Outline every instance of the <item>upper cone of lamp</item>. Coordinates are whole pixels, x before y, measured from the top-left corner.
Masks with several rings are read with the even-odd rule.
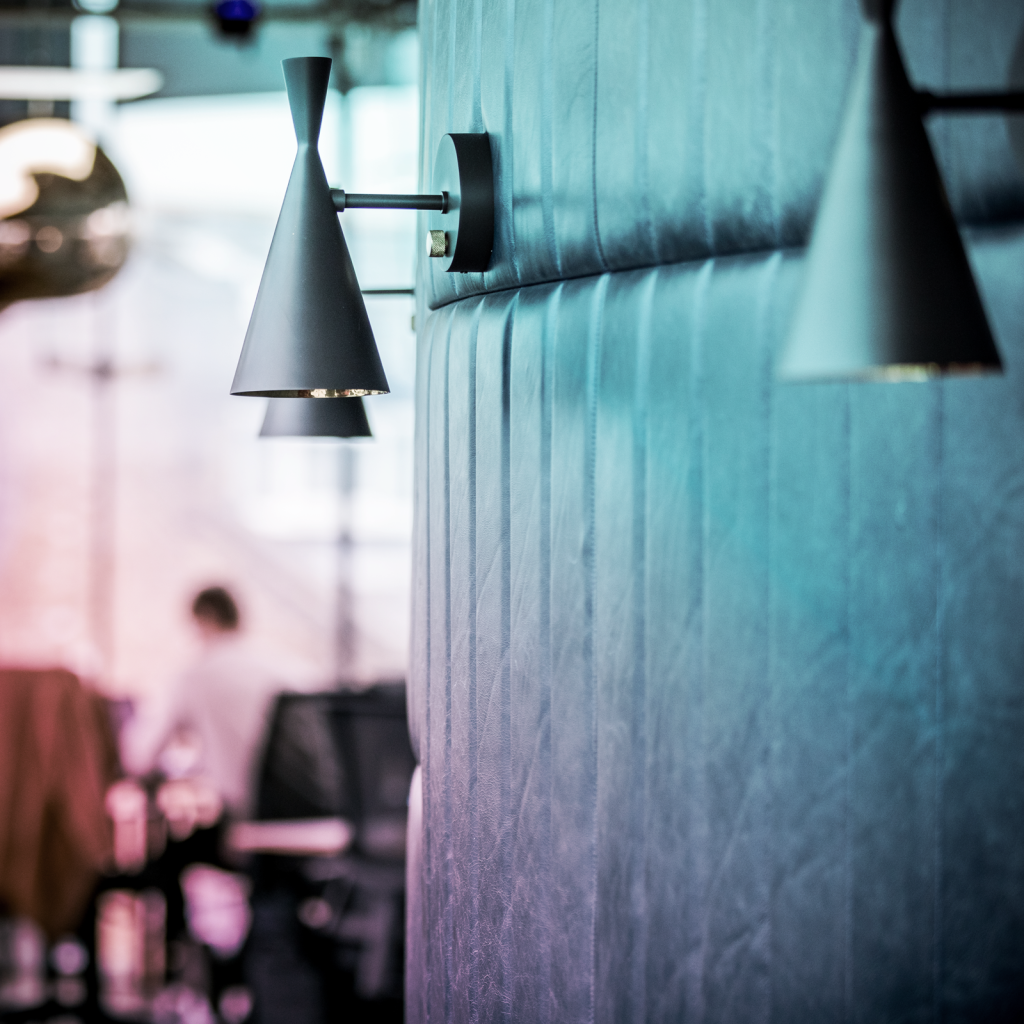
[[[330,58],[307,57],[284,60],[283,67],[298,149],[230,393],[284,397],[347,397],[388,393],[388,386],[360,291],[317,148],[331,65]]]

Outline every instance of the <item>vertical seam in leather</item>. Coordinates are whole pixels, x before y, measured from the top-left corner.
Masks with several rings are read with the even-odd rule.
[[[445,133],[450,133],[456,130],[455,109],[455,81],[456,51],[458,40],[458,14],[459,0],[448,0],[450,10],[447,53],[448,59],[448,102],[447,123],[445,127]],[[462,295],[464,290],[461,286],[464,280],[463,275],[457,273],[448,275],[451,279],[454,293],[454,297],[457,301]]]
[[[445,576],[444,580],[445,650],[444,790],[443,829],[445,868],[442,884],[444,897],[443,911],[445,984],[444,991],[446,1021],[452,1020],[452,979],[454,968],[454,929],[451,861],[453,857],[452,838],[452,695],[451,529],[450,409],[450,358],[451,340],[457,313],[452,314],[445,337],[443,391],[444,536],[444,554]]]
[[[419,4],[417,12],[417,27],[419,40],[417,77],[418,99],[419,134],[417,145],[417,192],[422,193],[426,192],[424,185],[426,142],[428,130],[428,112],[429,100],[426,82],[427,74],[426,70],[428,58],[424,28],[426,4]],[[423,291],[419,286],[421,280],[418,254],[414,263],[414,279],[418,292]],[[343,117],[347,120],[349,113],[347,108],[348,98],[343,95],[341,104]],[[417,213],[417,234],[419,234],[420,214]]]
[[[515,224],[513,213],[514,201],[514,169],[513,148],[514,122],[513,109],[514,87],[515,33],[516,0],[506,0],[506,32],[504,90],[504,123],[500,151],[500,164],[496,171],[497,177],[504,185],[504,219],[507,225],[510,250],[507,257],[513,268],[515,281],[520,283],[521,279],[516,251]]]
[[[707,608],[708,575],[706,569],[710,525],[706,475],[707,455],[707,404],[704,392],[703,355],[705,325],[705,308],[715,269],[715,261],[711,258],[701,268],[696,285],[693,305],[692,384],[691,406],[693,419],[694,450],[700,453],[699,469],[701,517],[701,536],[699,548],[699,579],[695,581],[695,589],[700,595],[698,606],[701,654],[699,677],[695,688],[700,707],[693,708],[693,715],[698,723],[694,778],[695,800],[694,817],[700,819],[693,827],[693,835],[706,836],[708,811],[706,766],[707,752],[706,717],[704,713],[705,693],[708,675]],[[697,890],[700,894],[700,908],[699,947],[697,953],[696,976],[693,980],[694,1024],[701,1024],[706,1018],[704,978],[707,949],[707,898],[708,872],[706,843],[698,840],[695,844]]]
[[[440,73],[437,68],[437,59],[442,20],[437,9],[440,0],[435,0],[431,3],[432,17],[430,23],[432,43],[428,61],[424,55],[425,63],[428,63],[431,95],[423,97],[424,121],[423,135],[424,155],[424,184],[425,190],[431,187],[435,152],[443,132],[437,133],[434,105],[431,101],[434,90],[434,80]],[[431,301],[436,302],[440,291],[435,282],[435,274],[431,265],[433,261],[428,258],[423,262],[423,272],[425,287]],[[419,215],[421,224],[427,223],[423,215]],[[437,114],[440,115],[440,102],[437,102]]]
[[[413,514],[409,641],[409,676],[407,686],[407,719],[412,747],[416,763],[420,764],[422,760],[418,694],[419,678],[419,663],[418,658],[421,623],[420,573],[418,560],[422,519],[420,490],[424,464],[420,453],[423,442],[420,427],[421,394],[423,375],[421,363],[422,333],[418,330],[415,335],[416,357],[416,367],[414,384],[413,491]],[[417,299],[416,311],[420,312]]]
[[[458,25],[457,16],[458,0],[448,0],[449,8],[449,23],[447,52],[448,60],[448,106],[446,131],[451,132],[454,128],[455,94],[455,52],[457,41],[457,29]]]
[[[934,797],[935,831],[934,898],[933,921],[934,934],[933,993],[933,1013],[936,1024],[942,1020],[943,922],[942,911],[943,831],[942,827],[944,736],[944,672],[942,644],[944,635],[942,593],[943,572],[942,517],[944,442],[943,432],[945,384],[940,381],[937,388],[937,421],[934,429],[937,447],[937,465],[935,543],[936,580],[935,635],[935,790]],[[946,90],[951,86],[952,42],[950,3],[943,0],[942,25],[943,40],[942,81]],[[953,118],[941,118],[946,152],[953,157],[952,164],[954,172],[959,168],[959,147],[955,149],[950,145]],[[954,185],[960,180],[956,174]]]
[[[483,22],[483,0],[475,0],[473,18],[473,91],[472,104],[471,131],[480,132],[484,131],[482,111],[481,80]]]
[[[707,77],[708,47],[708,25],[707,0],[694,0],[693,64],[693,110],[700,113],[700,129],[692,132],[692,137],[699,141],[700,153],[693,158],[700,161],[701,179],[698,201],[701,209],[706,249],[709,254],[714,251],[712,219],[709,207],[708,188],[707,104],[708,100]]]
[[[843,827],[844,831],[843,896],[844,923],[843,936],[843,966],[844,1024],[850,1024],[853,1017],[853,861],[852,838],[853,762],[854,729],[853,724],[852,605],[852,558],[853,542],[852,488],[853,488],[851,388],[858,385],[842,385],[843,439],[843,453],[845,457],[845,471],[840,475],[845,484],[843,497],[846,514],[846,551],[843,559],[845,612],[843,625],[844,675],[845,770]]]
[[[634,120],[634,140],[636,176],[635,186],[653,261],[660,262],[657,237],[651,211],[648,155],[649,115],[650,13],[648,0],[636,0],[637,46],[636,82],[637,88],[636,116]]]
[[[554,218],[554,198],[553,175],[554,151],[553,141],[554,69],[553,39],[554,35],[554,0],[544,0],[543,13],[542,38],[541,141],[540,163],[541,179],[541,204],[545,241],[557,274],[561,276],[561,263]]]
[[[773,522],[774,488],[774,434],[772,332],[773,299],[776,294],[776,285],[783,259],[781,252],[775,252],[766,261],[759,293],[758,331],[762,406],[765,416],[762,457],[765,465],[766,550],[768,554],[768,570],[766,576],[766,620],[765,671],[767,690],[767,712],[762,733],[766,738],[764,746],[764,774],[765,796],[763,857],[760,869],[767,872],[763,909],[765,930],[766,984],[767,989],[764,1007],[764,1019],[770,1024],[773,1017],[773,903],[772,880],[776,846],[773,826],[774,802],[771,769],[771,738],[779,734],[774,728],[777,704],[775,662],[775,591],[772,558],[774,539]]]
[[[434,364],[433,344],[438,318],[432,316],[429,323],[430,336],[427,346],[427,377],[423,428],[426,439],[424,512],[425,520],[425,613],[424,718],[424,738],[421,746],[422,766],[422,795],[423,808],[422,855],[423,859],[422,876],[424,880],[424,902],[430,899],[432,854],[432,818],[430,806],[431,727],[432,624],[431,559],[432,555],[430,501],[431,493],[430,438],[430,414]],[[428,941],[425,959],[426,975],[424,982],[425,1020],[429,1023],[432,1017],[431,984],[433,974],[431,953],[434,944]],[[425,929],[428,933],[432,930],[428,922],[432,916],[428,905],[424,912],[427,922]]]
[[[477,652],[477,437],[477,352],[480,323],[486,300],[481,298],[475,310],[469,341],[468,404],[469,408],[468,427],[469,476],[468,541],[469,550],[468,587],[469,648],[468,652],[469,776],[468,788],[470,843],[469,885],[471,904],[471,952],[469,966],[469,991],[468,995],[471,1024],[478,1024],[480,1018],[479,995],[480,901],[480,846],[478,792]]]
[[[596,465],[598,381],[604,305],[610,277],[606,274],[601,277],[594,289],[590,318],[586,374],[587,426],[586,441],[586,519],[583,559],[586,576],[585,617],[583,652],[584,672],[589,688],[591,717],[591,746],[594,785],[592,815],[591,850],[591,881],[592,895],[589,961],[590,977],[590,1022],[596,1021],[596,937],[598,890],[598,818],[597,783],[600,767],[598,757],[598,716],[597,683],[594,658],[594,606],[596,591],[595,541],[596,537]]]
[[[758,0],[758,59],[760,71],[759,94],[762,141],[765,151],[763,172],[761,178],[761,186],[766,192],[766,201],[771,222],[771,237],[776,248],[780,246],[780,220],[778,198],[778,127],[774,67],[774,62],[778,49],[776,37],[776,4],[767,0]]]
[[[593,225],[596,248],[602,268],[607,269],[608,265],[603,248],[600,232],[598,206],[598,183],[597,179],[598,159],[597,146],[598,120],[600,25],[600,0],[594,0],[594,54],[593,97],[591,153],[592,159],[592,191]]]
[[[431,91],[428,83],[432,52],[428,51],[427,40],[432,37],[432,32],[428,30],[430,4],[423,2],[418,5],[417,24],[420,39],[418,79],[420,91],[419,96],[420,132],[418,143],[419,190],[424,193],[429,184],[426,172],[429,133],[430,127]],[[350,114],[346,109],[346,117]]]
[[[959,206],[962,198],[960,186],[961,178],[960,147],[953,145],[953,124],[956,118],[950,117],[931,119],[930,130],[939,133],[938,137],[942,144],[942,154],[946,156],[943,180],[948,198],[955,206]],[[952,88],[952,54],[953,36],[951,23],[952,17],[951,6],[948,0],[942,0],[941,27],[942,40],[941,75],[942,87],[948,90]]]
[[[512,874],[512,834],[515,830],[511,807],[511,671],[510,658],[511,636],[511,473],[510,450],[510,403],[511,351],[514,323],[519,297],[517,292],[511,302],[504,328],[502,352],[501,492],[501,581],[501,713],[502,771],[501,794],[502,850],[502,898],[505,909],[511,906],[513,885]],[[508,957],[507,933],[501,937],[505,962],[502,973],[502,1017],[513,1020],[513,983]],[[507,917],[502,929],[507,928]]]
[[[633,539],[633,557],[636,567],[634,587],[633,640],[633,691],[634,723],[632,831],[636,839],[637,849],[633,884],[635,933],[632,972],[634,1020],[646,1021],[646,973],[648,942],[647,869],[648,838],[646,826],[648,799],[648,709],[646,639],[648,564],[647,553],[647,424],[654,296],[659,276],[658,269],[646,272],[640,296],[633,403]]]
[[[558,284],[547,299],[541,348],[540,384],[541,388],[541,452],[540,479],[541,483],[540,534],[540,659],[544,680],[541,688],[542,754],[541,770],[547,781],[547,815],[538,816],[545,832],[537,838],[542,860],[542,896],[546,906],[551,906],[553,848],[552,841],[552,786],[551,688],[553,679],[551,632],[551,537],[552,526],[551,497],[553,399],[552,380],[554,347],[563,285]],[[552,921],[549,913],[545,913],[543,940],[546,948],[542,952],[543,975],[539,980],[539,1005],[541,1009],[541,1024],[552,1020]]]
[[[942,810],[943,806],[944,716],[944,667],[943,646],[944,630],[943,573],[944,566],[943,527],[944,400],[946,387],[945,382],[939,381],[935,389],[936,409],[934,428],[936,473],[934,528],[935,615],[934,714],[935,723],[934,820],[933,966],[933,1013],[936,1024],[942,1020],[943,924],[942,901],[943,846]]]

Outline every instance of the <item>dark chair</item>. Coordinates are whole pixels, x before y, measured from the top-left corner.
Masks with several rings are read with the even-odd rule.
[[[308,695],[286,694],[279,698],[268,733],[256,805],[261,821],[342,816],[353,826],[355,837],[349,849],[335,857],[259,857],[255,873],[254,926],[248,954],[250,982],[255,990],[260,1024],[295,1019],[295,1009],[301,1004],[306,1020],[335,1019],[344,1011],[348,1019],[401,1020],[404,937],[404,870],[407,799],[414,761],[407,730],[404,685],[381,685],[367,691]]]

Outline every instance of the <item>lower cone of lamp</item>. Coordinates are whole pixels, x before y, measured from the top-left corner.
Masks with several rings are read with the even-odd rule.
[[[367,438],[372,436],[362,399],[350,398],[324,400],[311,398],[270,398],[259,437],[306,437]]]
[[[918,380],[940,373],[1000,372],[1001,363],[922,121],[917,98],[909,82],[888,19],[865,23],[854,79],[838,145],[808,251],[806,277],[789,338],[779,364],[779,377],[791,380],[834,379]]]

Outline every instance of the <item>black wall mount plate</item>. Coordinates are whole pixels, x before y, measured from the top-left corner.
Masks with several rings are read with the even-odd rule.
[[[446,134],[440,141],[434,167],[431,192],[448,194],[447,211],[429,213],[429,230],[444,232],[446,236],[445,255],[436,257],[446,272],[484,272],[489,265],[493,247],[494,223],[494,177],[489,137],[487,133]]]

